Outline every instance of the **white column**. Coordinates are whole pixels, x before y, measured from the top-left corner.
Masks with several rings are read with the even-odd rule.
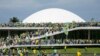
[[[8,37],[10,37],[10,30],[8,30]]]
[[[88,40],[90,40],[90,30],[88,30]]]

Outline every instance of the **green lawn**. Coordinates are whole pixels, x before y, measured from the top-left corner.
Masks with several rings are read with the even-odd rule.
[[[81,48],[69,47],[65,48],[67,49],[62,48],[43,48],[42,50],[42,47],[39,51],[37,47],[36,51],[37,49],[37,53],[40,51],[45,51],[45,53],[53,53],[55,49],[57,50],[57,53],[77,53],[77,51],[80,51],[82,53],[100,53],[100,47],[93,47]],[[36,48],[25,48],[28,49],[29,53],[33,53],[33,49],[34,49]],[[22,49],[24,48],[20,48],[18,49]],[[16,52],[18,52],[17,49]],[[14,49],[15,49],[15,48],[14,47]],[[7,49],[6,48],[6,50],[7,50]],[[7,53],[8,53],[8,52],[7,51]]]
[[[75,52],[80,51],[82,53],[100,53],[100,48],[98,47],[95,48],[95,47],[91,48],[66,48],[66,50],[64,49],[56,49],[57,51],[57,53],[77,53]],[[55,50],[54,49],[41,49],[42,52],[44,50],[46,54],[47,53],[51,53]],[[29,51],[32,52],[32,50]],[[39,51],[38,49],[37,52]]]

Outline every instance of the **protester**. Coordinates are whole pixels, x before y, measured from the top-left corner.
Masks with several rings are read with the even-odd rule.
[[[77,54],[77,56],[81,56],[81,53],[78,49]]]

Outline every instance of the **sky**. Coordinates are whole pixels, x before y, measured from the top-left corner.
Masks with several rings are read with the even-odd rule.
[[[18,19],[22,21],[23,20],[29,16],[30,15],[38,11],[49,8],[59,8],[67,10],[72,12],[78,15],[82,18],[87,21],[88,21],[92,20],[90,19],[93,18],[97,21],[100,21],[100,0],[0,0],[0,23],[4,23],[9,21],[9,19],[13,17],[17,17]]]

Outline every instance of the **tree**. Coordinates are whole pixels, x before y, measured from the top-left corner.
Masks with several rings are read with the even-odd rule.
[[[95,19],[93,18],[91,18],[91,22],[95,22]]]
[[[95,23],[95,19],[93,18],[91,18],[90,22],[90,26],[93,26]]]
[[[8,22],[14,23],[19,22],[19,19],[17,17],[13,17],[9,19],[11,20]]]

